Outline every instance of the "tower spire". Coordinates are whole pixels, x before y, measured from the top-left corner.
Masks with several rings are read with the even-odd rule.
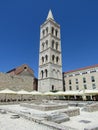
[[[50,9],[47,17],[47,20],[50,19],[54,20],[54,18],[51,10]]]

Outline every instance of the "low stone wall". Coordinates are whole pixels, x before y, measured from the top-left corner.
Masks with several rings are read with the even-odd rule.
[[[98,103],[93,103],[95,104],[88,105],[82,109],[85,111],[90,112],[98,111]]]
[[[45,103],[41,104],[42,103],[36,104],[32,104],[24,103],[20,105],[22,106],[34,109],[45,111],[53,110],[62,109],[68,108],[68,104],[56,104],[54,103],[50,104],[52,103],[48,104],[43,104]]]
[[[75,116],[80,115],[80,109],[78,108],[70,108],[72,109],[67,109],[63,112],[65,113],[70,117],[71,117]]]

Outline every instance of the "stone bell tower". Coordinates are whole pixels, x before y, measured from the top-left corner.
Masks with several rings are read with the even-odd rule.
[[[47,17],[46,21],[41,25],[40,30],[40,42],[39,59],[39,66],[38,83],[38,91],[43,92],[53,91],[58,90],[63,90],[62,77],[62,66],[61,49],[61,44],[60,29],[60,25],[56,23],[53,17],[51,10],[50,10]]]

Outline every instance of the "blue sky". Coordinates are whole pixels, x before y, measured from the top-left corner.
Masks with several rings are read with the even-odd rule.
[[[63,68],[63,72],[91,65],[98,64],[98,0],[44,0],[0,0],[0,72],[6,72],[16,67],[26,63],[27,64],[34,70],[36,76],[37,78],[38,72],[38,67],[39,47],[40,29],[40,25],[45,21],[48,14],[49,9],[51,9],[55,20],[60,24],[61,28],[61,36],[62,56]]]

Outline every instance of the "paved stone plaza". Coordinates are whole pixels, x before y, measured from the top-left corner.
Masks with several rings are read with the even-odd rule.
[[[52,130],[97,130],[98,128],[98,121],[97,123],[98,117],[98,111],[90,112],[84,111],[84,106],[87,106],[87,102],[81,103],[80,101],[79,104],[82,104],[81,107],[75,106],[68,106],[68,108],[62,109],[52,110],[48,111],[38,110],[27,107],[21,106],[20,104],[14,105],[1,105],[0,108],[0,124],[1,130],[12,130],[13,128],[16,130]],[[63,116],[62,114],[60,114],[61,118],[63,119],[62,117],[64,116],[64,118],[65,119],[60,122],[54,122],[54,121],[57,117],[59,120],[57,112],[58,113],[63,113]],[[65,120],[66,113],[69,118],[68,120]],[[51,120],[46,120],[47,114],[50,119]],[[72,104],[70,101],[69,104]],[[62,100],[61,103],[62,104],[63,104]],[[75,103],[74,101],[73,103],[74,105]],[[93,103],[91,102],[91,104],[95,104]],[[65,115],[64,112],[66,112]],[[69,111],[69,116],[68,114]]]

